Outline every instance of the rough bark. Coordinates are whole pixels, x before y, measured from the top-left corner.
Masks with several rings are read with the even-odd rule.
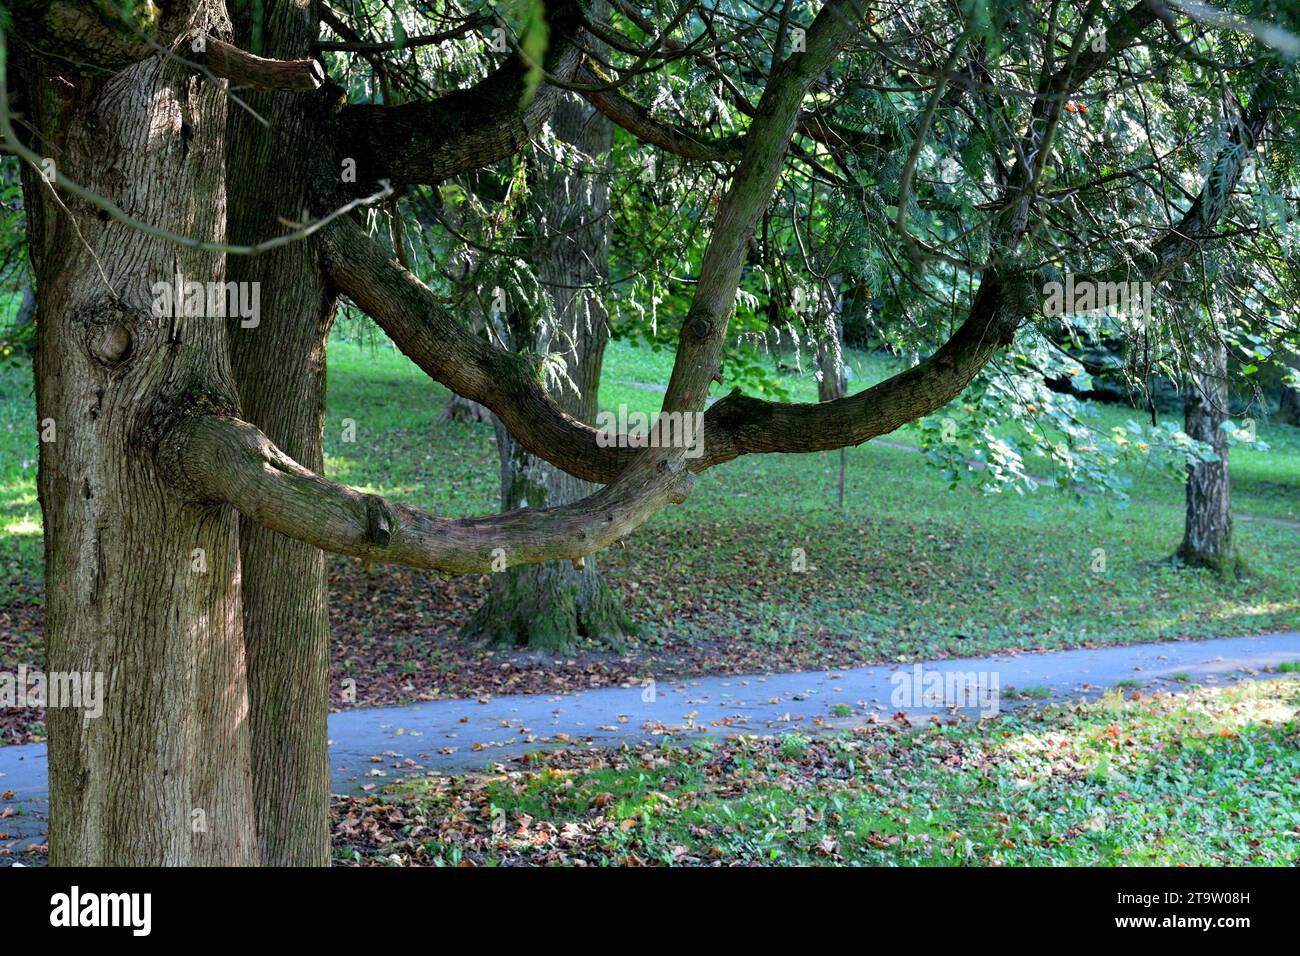
[[[263,865],[324,866],[329,861],[327,720],[329,683],[329,629],[324,554],[311,545],[280,535],[245,517],[240,523],[245,639],[247,648],[253,773],[259,843]],[[297,461],[322,472],[326,365],[325,342],[337,302],[325,285],[314,240],[285,245],[257,257],[229,257],[228,280],[259,284],[260,321],[251,328],[234,319],[228,323],[231,359],[244,416]],[[311,98],[292,93],[242,93],[244,100],[270,123],[264,126],[245,110],[231,107],[229,129],[230,241],[251,243],[285,232],[284,222],[302,221],[311,203],[308,157],[317,136]],[[261,23],[261,53],[287,63],[306,56],[317,35],[308,2],[286,0],[267,5]],[[251,24],[236,16],[236,45],[251,46]]]
[[[601,366],[609,333],[604,284],[609,275],[606,221],[608,185],[592,164],[603,163],[613,141],[609,122],[574,97],[565,97],[557,106],[550,122],[557,140],[580,151],[581,159],[568,150],[563,161],[540,156],[531,171],[535,189],[533,219],[541,225],[536,272],[551,302],[554,316],[548,323],[520,322],[513,328],[514,350],[554,354],[562,358],[570,381],[556,390],[556,406],[577,420],[589,423],[595,419]],[[619,647],[633,625],[600,575],[594,558],[587,558],[579,569],[566,561],[509,568],[492,575],[484,603],[465,627],[466,636],[554,651],[568,650],[582,637]],[[593,490],[589,484],[532,455],[498,422],[495,427],[501,467],[503,512],[523,507],[543,507],[579,501]]]
[[[31,325],[35,321],[36,309],[35,288],[30,280],[23,283],[21,301],[14,320],[14,327],[23,327]]]
[[[297,816],[296,800],[315,800],[323,694],[317,697],[323,603],[309,585],[270,586],[277,574],[319,582],[319,555],[274,540],[272,531],[341,554],[458,572],[490,571],[502,551],[508,565],[585,556],[613,542],[689,489],[691,478],[679,452],[600,449],[579,414],[563,412],[530,375],[527,363],[474,337],[349,219],[337,219],[319,235],[330,276],[433,376],[495,411],[530,451],[610,487],[570,504],[474,519],[445,519],[328,482],[318,475],[323,338],[331,311],[308,242],[263,265],[235,266],[232,276],[262,282],[267,338],[229,338],[222,320],[159,318],[151,312],[151,281],[226,279],[222,256],[138,232],[76,196],[57,207],[29,169],[25,181],[39,297],[38,410],[58,426],[58,440],[42,445],[40,491],[46,519],[49,657],[51,669],[104,671],[109,683],[104,717],[85,724],[73,712],[52,710],[51,728],[52,856],[57,863],[249,863],[259,859],[258,829],[273,862],[319,862],[319,815]],[[24,72],[31,95],[21,110],[69,173],[141,221],[211,242],[225,239],[226,101],[220,88],[121,30],[106,37],[96,17],[64,34],[40,9],[67,11],[73,4],[20,1],[30,54],[44,45],[105,69],[48,83],[48,67]],[[821,450],[861,442],[931,411],[959,393],[1028,312],[1032,283],[986,270],[968,319],[928,361],[860,394],[815,405],[782,406],[732,394],[709,409],[704,458],[688,462],[695,471],[750,452]],[[779,177],[806,92],[854,32],[856,3],[829,0],[807,34],[807,49],[779,66],[757,108],[729,189],[720,205],[664,406],[670,410],[701,410],[714,377],[746,250]],[[361,153],[362,181],[387,173],[398,182],[426,182],[516,152],[546,117],[549,86],[521,112],[505,73],[471,94],[406,108],[344,107],[332,115]],[[241,209],[231,228],[258,232],[303,194],[292,164],[318,146],[311,135],[295,141],[293,110],[280,114],[277,132],[238,143],[230,169],[238,176],[290,175],[264,209]],[[251,600],[258,702],[250,717],[244,673],[239,531],[229,504],[243,512]],[[166,45],[201,21],[222,30],[220,4],[208,15],[149,32]],[[554,43],[547,63],[563,75],[577,63],[570,44]],[[1139,4],[1108,46],[1121,49],[1148,5]],[[304,722],[301,737],[258,733],[273,721]],[[1028,211],[1028,190],[1009,233],[1016,240]],[[305,2],[283,0],[271,13],[306,12]],[[170,4],[165,24],[198,2]],[[262,75],[292,79],[304,71],[277,68]],[[1084,58],[1061,90],[1092,68]],[[250,725],[258,742],[258,775],[250,751]],[[255,422],[241,419],[240,392]],[[240,365],[237,389],[229,356]]]
[[[1185,431],[1190,437],[1207,443],[1218,456],[1218,460],[1189,466],[1187,475],[1185,533],[1177,556],[1188,566],[1212,568],[1222,574],[1233,575],[1237,569],[1230,504],[1229,447],[1222,425],[1228,418],[1227,361],[1226,349],[1221,341],[1214,344],[1203,353],[1203,365],[1184,398]]]
[[[167,479],[154,454],[174,412],[181,407],[233,408],[234,392],[225,361],[225,331],[221,320],[157,316],[152,283],[223,278],[223,256],[173,245],[111,221],[77,199],[52,200],[50,188],[33,170],[24,169],[24,188],[38,296],[37,415],[55,426],[55,439],[41,443],[39,489],[45,527],[47,668],[53,672],[89,672],[104,675],[103,715],[88,721],[76,708],[49,708],[50,858],[53,865],[249,864],[258,861],[253,822],[236,514],[227,506],[197,503]],[[133,214],[164,227],[220,243],[226,226],[223,154],[227,105],[223,92],[177,65],[152,56],[111,74],[91,72],[52,79],[50,65],[24,61],[16,72],[24,94],[23,111],[63,171]]]

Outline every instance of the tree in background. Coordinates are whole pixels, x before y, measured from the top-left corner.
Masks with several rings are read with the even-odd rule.
[[[1208,567],[1225,574],[1235,573],[1237,561],[1233,540],[1228,463],[1229,456],[1228,439],[1224,426],[1228,421],[1229,382],[1226,346],[1221,341],[1210,343],[1203,353],[1202,364],[1185,394],[1185,431],[1191,438],[1209,445],[1214,458],[1188,466],[1186,488],[1186,514],[1184,538],[1177,556],[1190,567]]]
[[[549,124],[555,138],[549,147],[535,148],[529,170],[529,217],[535,225],[533,264],[544,308],[512,308],[498,320],[499,333],[513,350],[547,357],[555,403],[563,412],[588,425],[595,424],[602,362],[610,331],[605,296],[610,295],[607,226],[609,211],[608,159],[613,135],[609,121],[578,98],[567,95],[557,104]],[[560,652],[572,649],[581,638],[618,647],[633,625],[597,569],[594,557],[577,562],[552,561],[509,568],[492,575],[484,603],[464,628],[469,637]],[[578,502],[593,491],[590,484],[530,453],[498,422],[495,429],[502,468],[502,511],[550,507]]]

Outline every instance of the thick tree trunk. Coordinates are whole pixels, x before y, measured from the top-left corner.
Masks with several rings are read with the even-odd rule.
[[[1221,426],[1227,420],[1227,354],[1222,342],[1215,342],[1203,357],[1203,366],[1184,398],[1185,431],[1191,437],[1207,443],[1219,457],[1217,461],[1201,463],[1187,469],[1185,535],[1178,554],[1185,564],[1198,567],[1208,567],[1225,574],[1233,574],[1237,569],[1230,507],[1229,450],[1226,436]]]
[[[39,487],[45,529],[47,669],[103,676],[103,716],[87,718],[79,708],[49,707],[50,858],[53,865],[251,864],[259,858],[254,836],[236,515],[229,507],[206,504],[182,493],[163,470],[167,449],[157,447],[173,416],[190,407],[236,408],[221,319],[158,315],[155,283],[223,280],[223,256],[177,246],[124,225],[66,194],[56,203],[38,173],[26,169],[24,185],[38,298],[37,409],[42,428]],[[36,132],[29,145],[56,158],[59,168],[143,221],[183,234],[221,242],[225,228],[224,153],[226,98],[222,90],[175,63],[154,56],[112,75],[88,73],[51,81],[47,67],[23,64],[17,71],[25,96],[21,109]]]
[[[578,162],[602,162],[609,152],[612,134],[609,122],[575,97],[564,97],[550,121],[559,141],[576,146],[585,160],[568,153],[563,163],[540,162],[536,179],[542,200],[536,213],[541,233],[553,236],[537,256],[537,271],[554,307],[554,326],[546,329],[529,322],[511,323],[512,336],[515,350],[559,353],[563,358],[569,379],[555,397],[565,411],[588,424],[594,421],[603,355],[608,339],[608,315],[603,299],[608,272],[608,244],[604,218],[608,203],[608,187],[600,171],[571,168]],[[582,637],[617,646],[634,629],[617,598],[598,573],[595,560],[588,557],[580,570],[565,561],[513,567],[494,574],[484,604],[466,626],[467,636],[552,651],[566,651]],[[527,452],[499,423],[496,430],[502,473],[502,508],[547,507],[577,501],[591,492],[591,486]]]
[[[318,548],[277,534],[245,516],[240,522],[245,638],[247,648],[252,761],[259,844],[263,865],[324,866],[329,862],[329,774],[328,757],[329,629],[324,554]],[[234,319],[228,324],[232,360],[244,416],[297,461],[322,474],[326,363],[325,342],[337,302],[325,286],[315,241],[295,242],[255,257],[230,257],[229,280],[258,283],[260,320],[251,328]],[[235,105],[229,110],[230,241],[252,243],[284,232],[284,221],[304,221],[309,205],[308,159],[316,132],[309,98],[300,93],[244,93],[240,95],[271,124],[269,128]],[[284,60],[308,57],[317,32],[308,3],[282,2],[269,5],[261,20],[261,56]],[[236,46],[252,49],[252,24],[236,17]]]

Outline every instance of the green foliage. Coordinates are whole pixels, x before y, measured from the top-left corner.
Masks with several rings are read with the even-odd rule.
[[[1120,504],[1128,491],[1123,472],[1136,462],[1176,475],[1207,453],[1175,427],[1101,424],[1046,381],[1113,390],[1139,407],[1164,404],[1187,383],[1202,343],[1218,338],[1229,344],[1242,418],[1262,418],[1300,350],[1295,313],[1299,227],[1290,197],[1297,189],[1297,113],[1274,108],[1267,144],[1228,193],[1245,146],[1232,141],[1241,110],[1295,100],[1300,86],[1281,32],[1178,27],[1195,39],[1189,49],[1158,28],[1068,95],[1039,181],[1029,229],[1014,249],[1001,248],[1010,208],[1002,201],[1031,123],[1033,78],[1063,65],[1072,46],[1094,55],[1103,29],[1130,9],[1105,3],[1086,21],[1086,7],[1012,0],[944,6],[922,0],[871,23],[868,35],[889,57],[852,45],[814,88],[805,106],[835,125],[839,141],[800,133],[744,267],[722,361],[724,388],[784,401],[781,366],[803,369],[839,319],[854,342],[887,351],[905,368],[931,352],[967,313],[985,270],[1087,274],[1101,268],[1143,275],[1160,240],[1203,187],[1209,205],[1228,204],[1221,222],[1255,230],[1248,241],[1213,240],[1162,285],[1147,323],[1103,312],[1049,321],[1029,310],[1015,346],[974,381],[955,416],[947,409],[922,429],[928,459],[950,482],[975,474],[983,491],[1027,490],[1032,472],[1076,500],[1102,493]],[[682,161],[616,130],[609,157],[567,156],[545,128],[533,148],[600,173],[609,181],[610,284],[602,290],[615,338],[673,351],[700,272],[712,217],[730,183],[724,164]],[[496,284],[525,298],[536,227],[527,210],[526,156],[410,196],[403,205],[417,273],[478,323],[484,297]],[[741,3],[723,0],[712,15],[750,27],[713,45],[727,82],[702,57],[637,57],[637,46],[659,40],[615,8],[606,25],[624,40],[602,52],[621,90],[659,119],[721,143],[744,133],[751,119],[736,97],[757,104],[773,67],[777,23]],[[473,32],[435,46],[413,47],[387,57],[391,102],[479,81],[504,60]],[[497,11],[528,68],[527,96],[536,88],[538,64],[551,42],[544,12],[535,0],[514,0]],[[364,3],[359,18],[377,34],[426,31],[451,12],[437,1],[408,8]],[[950,90],[923,131],[934,72],[960,36],[968,37],[960,68],[978,84]],[[378,98],[383,79],[364,58],[330,55],[356,97]],[[1229,10],[1282,31],[1295,28],[1295,11],[1271,0],[1239,0]],[[895,229],[899,182],[915,139],[924,132],[901,224],[912,244]],[[691,10],[673,36],[703,43],[715,27]],[[1043,62],[1048,12],[1056,15],[1053,62]],[[817,10],[796,5],[790,27],[806,28]],[[515,312],[519,322],[545,323],[544,309]],[[447,267],[467,258],[475,263],[466,277]],[[442,210],[435,221],[420,211],[427,203]],[[1249,65],[1223,72],[1221,62]]]
[[[531,102],[544,78],[544,58],[549,44],[550,30],[545,17],[546,8],[542,0],[516,0],[515,11],[521,23],[519,43],[521,54],[528,65],[520,105],[525,106]]]

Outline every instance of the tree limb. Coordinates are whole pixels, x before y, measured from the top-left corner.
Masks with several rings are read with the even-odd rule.
[[[369,560],[454,573],[483,573],[515,565],[561,559],[578,560],[620,539],[665,505],[684,501],[695,478],[682,467],[682,450],[660,450],[644,457],[616,482],[573,504],[547,509],[527,509],[481,518],[447,519],[326,480],[290,458],[253,425],[229,416],[198,414],[181,421],[161,448],[160,465],[173,482],[199,500],[226,503],[268,528],[325,550]]]
[[[611,89],[600,91],[585,90],[580,94],[606,117],[644,142],[658,147],[674,155],[690,160],[735,163],[741,158],[742,142],[740,136],[723,139],[710,138],[682,126],[655,119],[646,108],[618,90]],[[579,67],[577,78],[584,83],[595,85],[606,79],[595,64],[589,61]]]
[[[514,57],[472,88],[452,91],[432,102],[414,102],[391,107],[369,104],[345,105],[334,119],[334,137],[342,154],[356,161],[356,189],[366,191],[374,181],[389,180],[395,188],[438,182],[465,171],[486,166],[518,153],[536,134],[552,113],[561,91],[544,82],[525,103],[527,66]],[[547,72],[571,80],[582,56],[576,39],[579,19],[571,5],[548,11],[552,38],[544,61]]]
[[[290,60],[277,60],[260,57],[211,36],[204,36],[202,50],[192,52],[189,58],[208,69],[215,76],[229,80],[234,87],[270,91],[304,92],[318,89],[324,81],[324,73],[319,63],[312,59]]]
[[[487,344],[458,321],[417,278],[402,269],[354,223],[340,220],[324,233],[322,247],[331,281],[379,324],[401,350],[430,375],[464,397],[488,406],[528,451],[588,481],[612,481],[642,453],[638,448],[599,446],[596,430],[561,412],[520,357]],[[831,402],[808,405],[772,403],[732,393],[706,412],[702,456],[686,462],[692,472],[753,452],[811,452],[862,443],[939,408],[958,395],[1001,344],[1008,341],[1026,305],[1024,289],[1009,297],[991,269],[985,276],[969,317],[952,338],[925,362],[857,395]],[[702,307],[698,294],[682,338],[699,337],[695,320],[704,319],[706,335],[720,344],[726,326],[707,317],[731,307],[749,220],[761,213],[782,160],[805,87],[834,53],[829,27],[809,34],[808,49],[821,58],[790,67],[755,122],[759,135],[745,143],[752,156],[734,176],[733,199],[724,202],[714,229],[722,244],[713,241],[699,285],[710,299]],[[715,367],[688,354],[685,366],[698,369],[684,395],[702,405]]]

